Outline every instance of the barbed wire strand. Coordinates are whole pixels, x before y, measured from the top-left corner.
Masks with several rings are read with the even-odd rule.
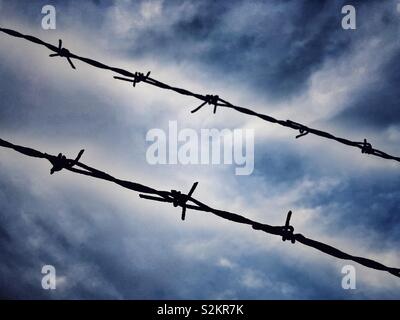
[[[51,57],[59,56],[67,59],[72,68],[75,69],[72,59],[78,60],[97,68],[108,70],[128,78],[114,76],[114,79],[132,82],[134,86],[141,82],[160,88],[173,91],[186,96],[190,96],[202,101],[202,104],[193,110],[192,113],[199,111],[205,104],[214,105],[214,113],[216,113],[217,107],[229,108],[241,113],[256,117],[268,122],[277,124],[300,132],[296,137],[297,139],[308,134],[318,135],[317,136],[336,141],[342,144],[360,149],[362,153],[369,154],[381,158],[400,162],[400,157],[394,156],[374,148],[365,138],[363,141],[355,141],[335,136],[330,133],[303,125],[303,124],[288,120],[280,120],[268,115],[259,113],[247,108],[235,105],[221,98],[217,95],[204,95],[192,92],[182,88],[171,86],[150,77],[150,71],[145,75],[139,71],[134,73],[120,68],[109,66],[98,61],[71,53],[68,49],[63,48],[61,39],[58,46],[47,43],[36,37],[29,35],[25,35],[12,29],[0,28],[0,31],[13,37],[21,38],[45,47],[52,51]]]
[[[0,147],[12,149],[26,156],[48,160],[52,166],[50,173],[53,174],[64,169],[79,174],[112,182],[122,187],[139,193],[139,197],[148,200],[162,202],[171,203],[176,207],[182,207],[182,219],[184,221],[187,209],[211,213],[224,219],[234,222],[251,226],[255,230],[259,230],[269,234],[280,236],[283,241],[289,240],[293,243],[298,242],[306,246],[311,247],[331,256],[344,260],[350,260],[369,268],[387,272],[395,276],[400,278],[400,269],[389,267],[370,259],[351,255],[329,245],[306,237],[299,233],[294,233],[294,227],[290,225],[291,211],[287,214],[285,226],[273,226],[255,221],[238,214],[213,208],[199,201],[192,196],[198,184],[194,183],[188,195],[176,190],[167,191],[159,190],[145,185],[130,181],[118,179],[107,173],[87,165],[79,161],[85,150],[81,150],[75,159],[69,159],[60,153],[56,156],[38,151],[34,149],[14,144],[0,138]]]

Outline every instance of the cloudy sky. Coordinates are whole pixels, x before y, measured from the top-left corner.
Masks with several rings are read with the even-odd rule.
[[[282,226],[289,210],[293,211],[292,223],[296,231],[354,254],[374,259],[390,266],[400,267],[400,214],[400,168],[398,163],[361,154],[358,150],[312,136],[296,140],[296,132],[227,110],[220,110],[214,115],[209,107],[191,115],[199,101],[142,84],[135,87],[112,79],[113,74],[75,61],[76,71],[64,59],[48,57],[48,49],[0,33],[0,138],[54,154],[61,152],[72,158],[84,147],[82,161],[119,177],[167,190],[189,190],[194,181],[199,181],[195,197],[214,207],[236,212],[265,223]],[[359,141],[366,138],[375,146],[391,154],[400,155],[400,90],[400,12],[395,1],[162,1],[16,1],[0,0],[0,26],[40,37],[55,45],[61,37],[65,46],[75,53],[133,71],[152,72],[153,78],[205,94],[218,94],[230,101],[282,119],[289,119]],[[356,264],[357,290],[342,290],[342,269],[347,263],[298,244],[292,244],[205,213],[188,211],[186,222],[180,221],[180,210],[169,205],[142,201],[136,193],[105,182],[63,171],[50,176],[48,162],[25,157],[11,150],[0,149],[0,298],[85,299],[400,299],[400,280],[387,273],[371,270]],[[146,160],[146,133],[153,128],[166,129],[174,119],[180,128],[255,129],[254,172],[248,176],[236,176],[234,165],[150,165]],[[41,27],[42,5],[54,4],[57,11],[57,29],[44,31]],[[57,289],[52,291],[41,289],[42,265],[53,265],[57,272]],[[344,4],[353,4],[357,11],[357,30],[343,30],[341,9]]]

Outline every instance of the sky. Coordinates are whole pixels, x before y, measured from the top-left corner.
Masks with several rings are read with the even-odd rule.
[[[232,111],[220,109],[214,115],[210,107],[190,114],[199,101],[143,84],[135,86],[114,80],[111,72],[96,69],[76,60],[74,71],[65,59],[48,57],[48,49],[0,33],[0,138],[52,154],[63,153],[72,158],[84,148],[83,162],[116,176],[166,190],[189,190],[195,180],[199,182],[194,196],[204,203],[273,225],[283,225],[288,211],[294,211],[291,222],[297,232],[332,245],[349,253],[373,259],[393,267],[400,267],[400,214],[400,169],[398,163],[362,154],[357,150],[311,135],[295,140],[296,132]],[[391,154],[400,155],[399,63],[400,51],[400,12],[397,7],[399,1],[166,1],[16,1],[0,0],[0,25],[57,44],[59,38],[71,52],[132,71],[151,72],[152,77],[167,83],[205,94],[218,94],[231,102],[282,119],[288,119],[359,141],[365,138],[374,146]],[[188,211],[185,222],[180,221],[180,209],[167,204],[149,202],[139,198],[138,194],[109,183],[63,171],[50,175],[48,162],[26,157],[8,149],[0,149],[0,298],[23,299],[400,299],[400,280],[387,273],[368,269],[355,263],[336,259],[310,248],[288,242],[205,213]],[[153,128],[167,129],[169,121],[177,121],[178,128],[205,129],[253,129],[255,133],[254,172],[246,176],[235,175],[235,165],[151,165],[146,160],[146,133]],[[357,30],[341,29],[342,7],[351,3],[356,9]],[[47,4],[55,5],[56,13],[56,30],[42,30],[42,7]],[[57,290],[44,290],[41,285],[43,265],[56,267]],[[344,290],[342,267],[351,264],[356,269],[356,290]]]

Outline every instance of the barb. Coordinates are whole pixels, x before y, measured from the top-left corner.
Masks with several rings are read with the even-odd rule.
[[[306,135],[309,133],[309,128],[299,123],[293,122],[295,121],[288,120],[286,121],[290,127],[294,129],[299,130],[300,134],[296,136],[296,140],[297,139]]]
[[[179,191],[175,190],[171,190],[170,194],[166,196],[162,197],[155,197],[147,195],[141,194],[139,194],[139,197],[144,199],[162,202],[168,202],[172,203],[174,207],[178,207],[178,206],[182,207],[182,213],[181,218],[184,222],[186,216],[187,202],[191,201],[191,197],[196,188],[199,182],[195,182],[187,195],[183,194]]]
[[[41,152],[34,149],[13,144],[7,141],[0,139],[0,147],[9,148],[29,157],[47,159],[57,169],[65,169],[74,173],[80,174],[112,182],[122,187],[139,193],[140,198],[156,201],[173,203],[175,207],[182,207],[182,220],[184,220],[186,211],[188,209],[210,213],[230,221],[251,226],[253,229],[262,231],[266,233],[282,237],[283,241],[289,240],[293,243],[298,242],[334,257],[345,260],[351,260],[369,268],[387,272],[395,276],[400,278],[400,269],[389,267],[370,259],[351,255],[331,246],[312,239],[310,239],[301,234],[294,234],[294,228],[290,224],[292,212],[288,211],[285,226],[274,226],[257,222],[238,214],[227,211],[212,208],[192,197],[198,183],[195,182],[187,195],[175,190],[169,192],[160,190],[134,182],[118,179],[105,172],[99,170],[79,162],[83,149],[74,160],[65,158],[60,154],[56,156]],[[56,158],[58,162],[54,164]]]
[[[53,166],[50,171],[51,175],[58,171],[60,171],[63,169],[67,168],[71,168],[75,165],[77,164],[85,150],[81,149],[75,160],[69,160],[61,153],[59,153],[57,157],[52,157],[50,156],[49,160],[52,164]]]
[[[373,149],[371,144],[367,142],[367,139],[364,139],[363,143],[360,143],[360,146],[362,153],[370,154],[373,153]]]
[[[69,62],[74,69],[71,59],[78,60],[97,68],[108,70],[128,78],[124,78],[115,76],[115,79],[132,82],[134,87],[138,82],[143,82],[162,89],[170,90],[182,95],[190,96],[202,101],[201,105],[190,112],[194,113],[201,109],[206,104],[214,105],[214,113],[216,113],[217,106],[233,109],[241,113],[256,117],[265,121],[287,127],[300,132],[295,138],[299,138],[308,134],[312,134],[326,139],[333,140],[339,143],[352,147],[359,148],[363,153],[389,160],[400,162],[400,157],[394,156],[374,148],[364,140],[364,142],[359,142],[335,136],[327,132],[305,126],[301,124],[288,120],[287,121],[276,119],[268,115],[258,113],[250,109],[234,105],[218,96],[208,95],[204,95],[192,92],[186,89],[171,86],[155,79],[151,78],[149,73],[145,76],[139,72],[133,73],[127,70],[110,66],[89,58],[79,56],[70,52],[62,47],[61,39],[58,47],[45,42],[38,38],[29,35],[25,35],[13,30],[0,27],[0,31],[13,37],[21,38],[45,47],[56,53],[54,56],[66,57]]]

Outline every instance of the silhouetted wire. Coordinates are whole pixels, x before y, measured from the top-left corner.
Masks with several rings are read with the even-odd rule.
[[[56,156],[41,152],[34,149],[13,144],[0,138],[0,147],[9,148],[27,156],[36,158],[47,159],[52,165],[50,172],[52,174],[63,169],[76,173],[112,182],[122,187],[139,193],[139,197],[144,199],[161,202],[172,203],[174,207],[182,207],[182,213],[181,219],[185,220],[186,211],[188,209],[211,213],[224,219],[241,224],[251,225],[253,229],[263,231],[269,234],[281,236],[283,241],[290,240],[292,243],[299,242],[334,257],[345,260],[351,260],[369,268],[387,272],[400,278],[400,269],[386,266],[373,260],[348,254],[334,247],[315,240],[310,239],[299,233],[294,234],[294,227],[290,225],[290,221],[292,212],[288,212],[285,224],[284,226],[274,226],[257,222],[238,214],[213,208],[199,201],[192,196],[198,184],[199,183],[195,182],[187,195],[177,190],[166,191],[158,190],[141,184],[116,178],[107,173],[89,166],[79,161],[84,151],[85,150],[81,150],[75,159],[68,159],[61,153]]]
[[[171,86],[150,77],[150,71],[145,75],[140,72],[133,73],[123,69],[109,66],[92,59],[79,56],[62,47],[62,41],[59,39],[59,45],[55,46],[45,42],[38,38],[29,35],[25,35],[13,30],[0,27],[0,31],[14,37],[25,39],[29,41],[46,47],[50,50],[56,53],[50,56],[57,56],[66,58],[73,69],[76,69],[71,60],[75,59],[86,63],[97,68],[109,70],[129,78],[114,76],[115,79],[132,82],[135,87],[140,81],[162,89],[171,90],[183,95],[194,97],[202,101],[202,104],[190,112],[194,113],[200,110],[204,105],[208,104],[214,106],[213,112],[216,113],[217,107],[223,107],[233,109],[241,113],[256,117],[268,122],[277,124],[300,132],[296,137],[297,139],[308,134],[313,134],[328,139],[333,140],[346,145],[360,149],[362,153],[368,154],[385,159],[392,160],[400,162],[400,157],[393,156],[377,149],[373,148],[371,144],[365,138],[362,142],[349,140],[341,137],[337,137],[327,132],[305,126],[305,125],[289,120],[280,120],[270,116],[256,112],[250,109],[234,105],[216,95],[205,95],[194,93],[185,89]]]

